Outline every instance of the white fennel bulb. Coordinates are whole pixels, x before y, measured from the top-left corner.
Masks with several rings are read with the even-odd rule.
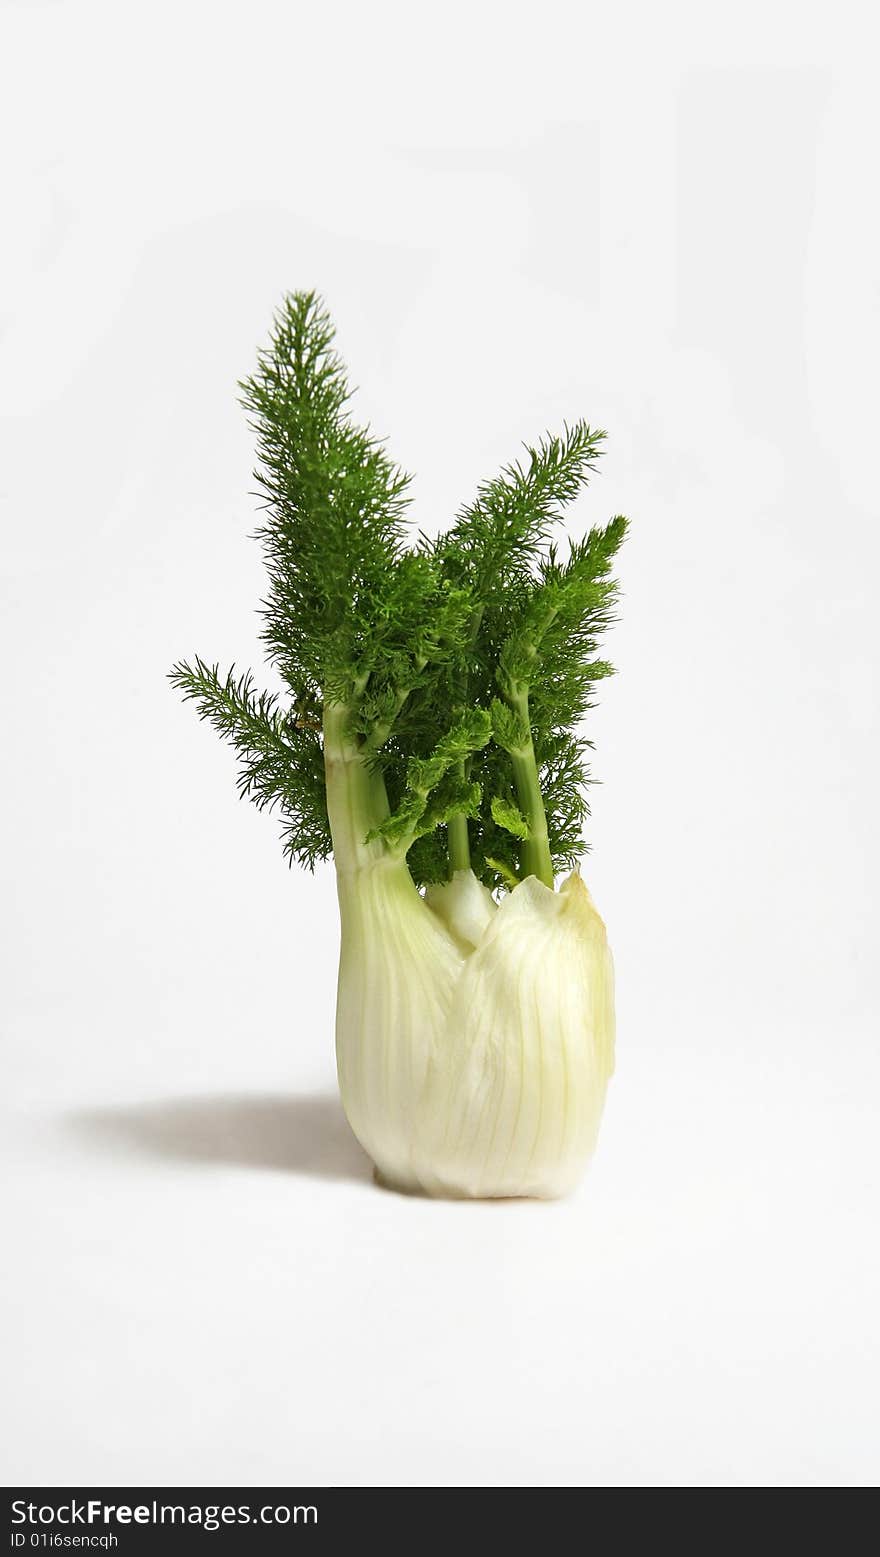
[[[593,1152],[614,1055],[613,968],[605,928],[579,875],[572,874],[557,893],[530,876],[497,905],[470,871],[457,872],[449,886],[431,889],[423,901],[408,878],[379,860],[340,883],[342,941],[337,1022],[337,1056],[341,1096],[349,1121],[384,1182],[399,1188],[452,1197],[555,1197],[573,1189]]]
[[[558,1196],[574,1188],[593,1152],[614,1057],[614,970],[604,925],[580,876],[572,873],[557,893],[530,876],[505,897],[463,964],[443,1030],[434,1044],[416,1122],[414,1152],[417,1179],[432,1193],[469,1196]]]

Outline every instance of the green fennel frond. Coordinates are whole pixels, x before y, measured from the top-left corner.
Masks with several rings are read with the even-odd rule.
[[[468,758],[487,744],[491,736],[491,717],[486,710],[473,709],[466,712],[439,740],[430,754],[424,757],[412,756],[407,765],[404,791],[395,810],[376,827],[370,836],[382,838],[394,846],[409,845],[412,840],[447,822],[456,814],[475,815],[481,799],[479,786],[464,779],[463,764]]]
[[[233,747],[239,757],[238,792],[262,809],[279,807],[282,820],[286,855],[313,869],[317,861],[329,857],[332,851],[326,804],[322,746],[316,730],[300,723],[295,712],[280,709],[278,696],[256,691],[250,671],[236,676],[234,667],[222,678],[217,665],[208,665],[196,656],[192,666],[183,661],[172,668],[169,679],[187,700],[194,701],[200,718],[209,722]]]
[[[529,824],[517,805],[508,797],[495,795],[492,799],[490,804],[491,816],[495,823],[521,842],[529,838]]]
[[[472,584],[478,609],[487,605],[540,554],[540,548],[560,516],[562,508],[578,494],[594,468],[606,434],[578,421],[558,435],[548,435],[534,447],[526,447],[527,459],[509,464],[500,474],[479,487],[475,501],[464,507],[453,525],[435,544],[451,576]]]
[[[583,727],[598,682],[613,672],[598,644],[615,617],[618,590],[610,569],[627,528],[622,516],[592,530],[561,559],[551,533],[596,468],[605,434],[578,420],[545,437],[485,484],[438,540],[412,539],[407,522],[409,477],[390,459],[383,442],[350,415],[351,394],[327,310],[314,292],[286,297],[252,375],[239,386],[256,440],[261,539],[268,577],[262,632],[268,657],[286,689],[282,698],[257,691],[250,673],[226,675],[200,659],[173,667],[171,681],[234,747],[239,759],[239,791],[261,807],[278,807],[288,856],[311,866],[332,853],[325,778],[325,731],[344,744],[336,758],[361,761],[369,773],[363,839],[405,855],[416,884],[440,881],[465,860],[490,887],[508,885],[532,871],[548,882],[582,853],[588,744]]]

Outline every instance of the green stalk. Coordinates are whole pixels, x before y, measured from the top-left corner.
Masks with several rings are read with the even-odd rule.
[[[448,833],[448,851],[450,878],[458,871],[470,869],[471,864],[469,843],[468,820],[464,814],[458,814],[451,817],[447,825]],[[459,765],[463,774],[464,764]]]
[[[529,825],[529,837],[522,845],[522,868],[525,876],[534,875],[552,890],[554,886],[554,872],[549,846],[546,815],[540,787],[534,746],[529,733],[528,745],[510,752],[519,806]],[[512,703],[527,730],[531,729],[527,693],[520,693]]]
[[[464,813],[452,817],[447,825],[447,847],[450,880],[459,870],[469,870],[471,866],[468,820]],[[469,623],[469,637],[468,652],[472,653],[476,642],[485,607],[479,603],[472,612]],[[465,671],[462,682],[458,689],[462,707],[467,706],[469,695],[469,677]],[[465,777],[465,765],[463,761],[459,766],[460,776]]]
[[[326,703],[323,722],[326,797],[336,869],[340,876],[382,861],[387,852],[381,840],[365,841],[370,830],[381,823],[390,812],[383,775],[363,757],[350,733],[350,714],[345,705]]]

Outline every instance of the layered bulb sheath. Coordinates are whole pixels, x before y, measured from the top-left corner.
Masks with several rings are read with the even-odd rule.
[[[414,1140],[436,1037],[446,1029],[452,995],[462,972],[463,958],[448,932],[425,905],[404,864],[383,860],[338,879],[341,926],[341,945],[337,1000],[336,1049],[340,1093],[351,1128],[374,1162],[380,1178],[402,1189],[418,1190],[424,1187],[414,1167]]]
[[[448,1197],[557,1197],[572,1190],[594,1149],[614,1053],[613,967],[605,927],[579,874],[570,875],[557,893],[530,876],[497,904],[469,870],[457,872],[450,885],[418,893],[403,862],[375,861],[339,881],[342,934],[336,1041],[341,1095],[348,1119],[383,1181],[397,1188]]]

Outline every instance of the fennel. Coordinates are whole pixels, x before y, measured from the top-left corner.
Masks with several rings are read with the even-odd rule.
[[[578,873],[588,778],[583,720],[597,685],[613,668],[597,655],[600,637],[614,617],[617,589],[609,571],[627,527],[620,515],[559,554],[551,532],[594,468],[605,435],[580,422],[544,439],[486,484],[437,540],[407,538],[408,478],[348,412],[349,390],[328,314],[314,293],[286,298],[254,374],[240,386],[257,442],[268,589],[262,637],[285,694],[257,692],[250,672],[224,675],[200,658],[174,666],[170,679],[239,753],[239,792],[280,814],[287,856],[309,867],[332,856],[337,875],[342,932],[337,1011],[337,1059],[341,1096],[351,1126],[388,1184],[449,1196],[558,1195],[573,1187],[593,1149],[614,1054],[613,971],[604,926]]]

